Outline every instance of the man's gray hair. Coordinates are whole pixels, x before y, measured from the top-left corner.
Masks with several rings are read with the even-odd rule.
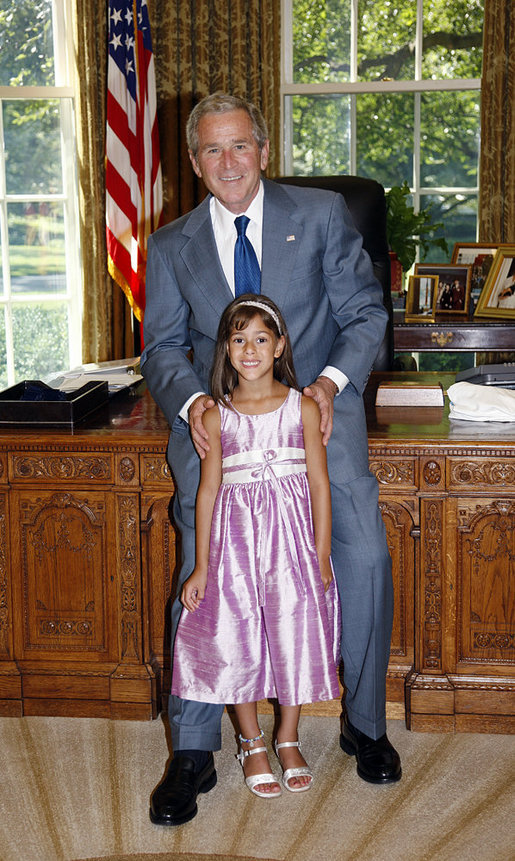
[[[264,118],[260,110],[252,103],[236,96],[221,92],[217,92],[203,98],[193,109],[187,121],[186,131],[187,145],[196,158],[198,151],[198,128],[201,118],[208,114],[221,114],[236,110],[243,110],[248,114],[252,125],[252,133],[261,151],[268,138],[268,129]]]

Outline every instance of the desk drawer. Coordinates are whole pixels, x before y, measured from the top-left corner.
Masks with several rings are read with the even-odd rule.
[[[44,484],[53,483],[76,484],[109,484],[113,483],[114,468],[113,457],[111,453],[103,453],[83,451],[66,452],[61,449],[60,451],[40,451],[33,453],[26,451],[14,451],[9,454],[9,476],[11,481]]]
[[[447,464],[447,484],[449,491],[462,491],[467,490],[492,492],[493,489],[502,489],[503,493],[510,492],[515,493],[515,459],[501,456],[499,457],[449,457]]]

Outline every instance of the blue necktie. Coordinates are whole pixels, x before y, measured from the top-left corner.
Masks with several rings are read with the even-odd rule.
[[[246,230],[250,220],[247,216],[241,215],[236,218],[234,222],[237,232],[237,239],[235,244],[234,259],[235,295],[237,297],[245,293],[252,293],[259,294],[261,283],[261,273],[258,261],[253,247],[250,241],[246,235]]]

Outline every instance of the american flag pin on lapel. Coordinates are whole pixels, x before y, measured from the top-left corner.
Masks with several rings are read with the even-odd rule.
[[[289,242],[295,241],[295,235],[293,234],[286,236],[286,241]]]

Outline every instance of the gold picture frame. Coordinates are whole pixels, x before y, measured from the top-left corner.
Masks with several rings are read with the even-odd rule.
[[[515,318],[515,245],[504,245],[497,250],[488,276],[478,301],[474,316],[510,320]]]
[[[503,247],[498,243],[478,243],[456,242],[454,246],[451,261],[454,264],[465,264],[471,266],[471,288],[470,292],[471,304],[471,310],[475,309],[489,273],[495,255],[499,247]]]
[[[408,291],[406,299],[405,316],[405,322],[413,322],[417,321],[434,322],[438,287],[438,277],[434,275],[416,274],[409,277]]]
[[[468,264],[430,263],[415,263],[415,275],[435,275],[438,280],[438,286],[435,311],[436,315],[468,315],[470,302],[471,272],[472,267]]]

